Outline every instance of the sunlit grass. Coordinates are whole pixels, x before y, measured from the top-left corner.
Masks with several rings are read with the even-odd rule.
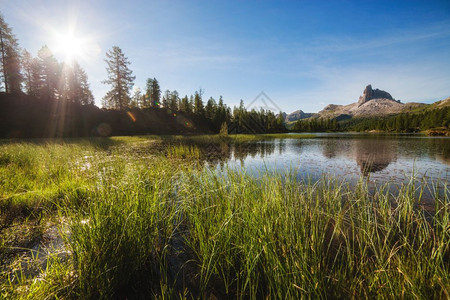
[[[312,134],[308,135],[290,134],[239,134],[219,135],[204,135],[182,136],[165,136],[164,139],[169,140],[183,142],[190,142],[188,141],[204,144],[222,142],[234,143],[256,141],[276,139],[303,139],[312,138],[316,136]]]
[[[201,157],[201,153],[198,147],[194,145],[185,145],[182,144],[178,145],[169,145],[167,148],[167,156],[170,158],[175,159],[179,158],[180,159],[200,159]]]
[[[375,202],[362,182],[354,189],[334,181],[323,180],[316,184],[297,184],[294,179],[283,180],[280,176],[264,175],[259,181],[239,173],[229,173],[225,178],[211,174],[191,177],[182,193],[191,235],[187,241],[197,255],[201,269],[200,283],[203,291],[216,290],[218,294],[242,298],[298,298],[302,297],[323,298],[355,297],[359,298],[376,297],[439,298],[446,297],[450,286],[450,270],[448,266],[450,251],[450,233],[448,188],[445,199],[436,199],[438,212],[429,222],[422,208],[415,207],[414,194],[403,193],[394,199],[390,197],[387,186],[380,187]]]
[[[403,185],[398,196],[391,195],[388,185],[377,186],[375,194],[370,193],[363,180],[355,187],[326,177],[316,183],[296,181],[294,172],[283,174],[265,172],[254,178],[243,171],[226,171],[220,175],[191,166],[191,162],[202,158],[199,148],[185,140],[212,141],[209,136],[191,137],[121,137],[108,139],[74,140],[26,143],[4,143],[0,145],[0,255],[2,262],[0,273],[0,298],[148,298],[161,297],[178,298],[182,295],[204,298],[210,297],[247,299],[274,298],[448,298],[450,291],[450,203],[448,186],[443,186],[444,193],[436,193],[434,212],[426,211],[420,204],[420,190],[428,188],[424,184],[417,190],[412,183]],[[28,272],[22,262],[32,259],[29,249],[40,243],[47,245],[49,224],[56,224],[63,241],[62,257],[49,250],[46,267],[39,270],[38,275]]]

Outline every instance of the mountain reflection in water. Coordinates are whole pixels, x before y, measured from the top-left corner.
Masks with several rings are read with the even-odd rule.
[[[405,137],[391,136],[329,136],[325,135],[317,138],[303,139],[281,139],[236,143],[219,142],[206,145],[198,145],[202,154],[203,162],[210,166],[222,169],[226,166],[233,168],[238,167],[252,168],[256,171],[266,169],[272,169],[283,172],[287,169],[294,169],[300,174],[306,176],[313,175],[317,177],[326,174],[343,176],[347,179],[356,179],[363,175],[377,181],[388,181],[401,182],[413,175],[419,177],[424,176],[432,180],[442,180],[447,181],[450,169],[450,138],[433,138],[414,136]]]

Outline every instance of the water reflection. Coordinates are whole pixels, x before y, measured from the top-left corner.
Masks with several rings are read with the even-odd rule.
[[[374,191],[378,183],[389,183],[389,190],[394,196],[398,193],[402,183],[409,183],[413,177],[416,188],[426,182],[430,188],[423,192],[422,199],[433,200],[437,192],[442,198],[448,191],[440,185],[448,183],[450,176],[450,138],[402,137],[351,137],[347,136],[339,137],[322,137],[307,139],[278,139],[267,141],[232,143],[214,143],[206,145],[198,145],[202,156],[201,164],[218,171],[245,168],[247,174],[258,177],[263,170],[275,171],[283,174],[288,170],[293,171],[297,180],[318,181],[326,174],[354,185],[359,181],[362,174],[366,179],[370,190]]]
[[[272,166],[276,169],[281,170],[293,165],[301,172],[306,174],[312,172],[317,174],[326,173],[348,176],[349,174],[355,177],[372,175],[376,175],[381,179],[389,180],[403,178],[414,170],[422,169],[424,175],[430,176],[430,173],[435,173],[434,178],[438,177],[447,180],[449,171],[450,159],[450,138],[389,137],[323,137],[310,139],[278,139],[267,141],[232,143],[221,142],[204,145],[198,145],[201,151],[204,163],[222,168],[226,165],[246,167],[250,165],[262,169]]]
[[[361,173],[366,176],[372,173],[380,171],[384,169],[389,166],[392,161],[396,160],[397,154],[397,143],[389,140],[367,139],[355,140],[355,159],[357,164],[360,168]]]
[[[211,165],[217,165],[223,168],[226,162],[233,160],[239,161],[242,166],[245,166],[245,160],[248,158],[254,159],[267,157],[273,154],[277,148],[280,155],[285,151],[285,146],[283,142],[279,143],[267,142],[262,142],[232,143],[221,142],[219,143],[213,143],[206,145],[198,145],[202,154],[203,161]]]
[[[340,150],[335,140],[329,140],[328,142],[324,144],[323,151],[323,155],[327,158],[333,158],[337,156],[337,152]]]

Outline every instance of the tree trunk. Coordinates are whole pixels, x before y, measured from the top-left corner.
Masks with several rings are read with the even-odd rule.
[[[6,63],[5,52],[5,48],[3,38],[3,34],[0,28],[0,42],[2,61],[2,65],[4,78],[5,92],[8,93],[9,91],[8,87],[7,72]]]

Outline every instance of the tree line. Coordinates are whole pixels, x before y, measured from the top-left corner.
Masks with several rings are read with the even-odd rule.
[[[225,104],[221,95],[218,101],[211,96],[204,104],[202,90],[196,91],[193,95],[181,97],[177,91],[166,90],[162,92],[159,82],[155,77],[147,79],[144,91],[136,87],[133,91],[135,77],[130,67],[131,62],[125,55],[120,47],[115,46],[106,53],[106,65],[107,77],[102,83],[109,85],[110,89],[102,99],[102,107],[109,110],[124,111],[132,109],[153,110],[163,110],[175,116],[180,113],[189,118],[194,122],[207,127],[204,131],[246,133],[279,132],[285,131],[284,120],[281,112],[277,115],[268,110],[247,110],[242,100],[239,107],[230,108]],[[34,58],[27,50],[20,48],[18,42],[11,29],[0,14],[0,47],[2,61],[0,70],[1,78],[0,90],[10,93],[24,93],[35,98],[69,102],[84,105],[94,105],[94,98],[88,80],[87,74],[76,61],[70,63],[64,62],[58,62],[51,51],[47,46],[43,46]]]
[[[246,109],[242,99],[239,107],[235,107],[232,111],[224,102],[222,96],[220,96],[218,102],[212,97],[207,100],[206,105],[203,101],[203,90],[196,91],[193,95],[181,97],[177,91],[166,90],[162,93],[158,80],[155,78],[148,78],[146,82],[146,87],[144,91],[139,88],[134,89],[132,96],[130,92],[134,84],[135,77],[129,67],[130,61],[124,54],[120,47],[114,46],[111,50],[107,52],[105,61],[107,65],[108,79],[103,82],[112,86],[103,99],[103,107],[119,110],[134,108],[147,109],[166,109],[168,113],[175,115],[180,112],[189,117],[198,123],[206,124],[210,130],[217,133],[221,130],[223,134],[230,131],[236,133],[257,133],[282,132],[286,131],[284,124],[284,119],[281,112],[277,116],[271,111],[262,109],[259,111]]]
[[[430,129],[441,128],[441,127],[448,128],[450,127],[450,108],[449,106],[438,109],[429,110],[419,113],[403,113],[396,115],[383,117],[358,119],[352,119],[344,121],[340,124],[341,129],[347,131],[361,131],[376,130],[392,132],[417,132]]]
[[[310,119],[302,120],[298,120],[294,125],[292,129],[293,131],[298,132],[318,132],[333,131],[337,131],[341,130],[340,124],[338,123],[337,119],[333,118],[334,119],[326,118],[308,118]]]
[[[449,106],[438,109],[434,109],[416,113],[403,113],[394,115],[379,117],[353,118],[348,118],[344,120],[318,118],[314,118],[303,120],[298,120],[294,125],[292,130],[298,132],[350,131],[356,131],[360,132],[365,131],[375,130],[391,132],[417,132],[425,130],[439,128],[443,127],[448,129],[450,126],[450,108]]]

